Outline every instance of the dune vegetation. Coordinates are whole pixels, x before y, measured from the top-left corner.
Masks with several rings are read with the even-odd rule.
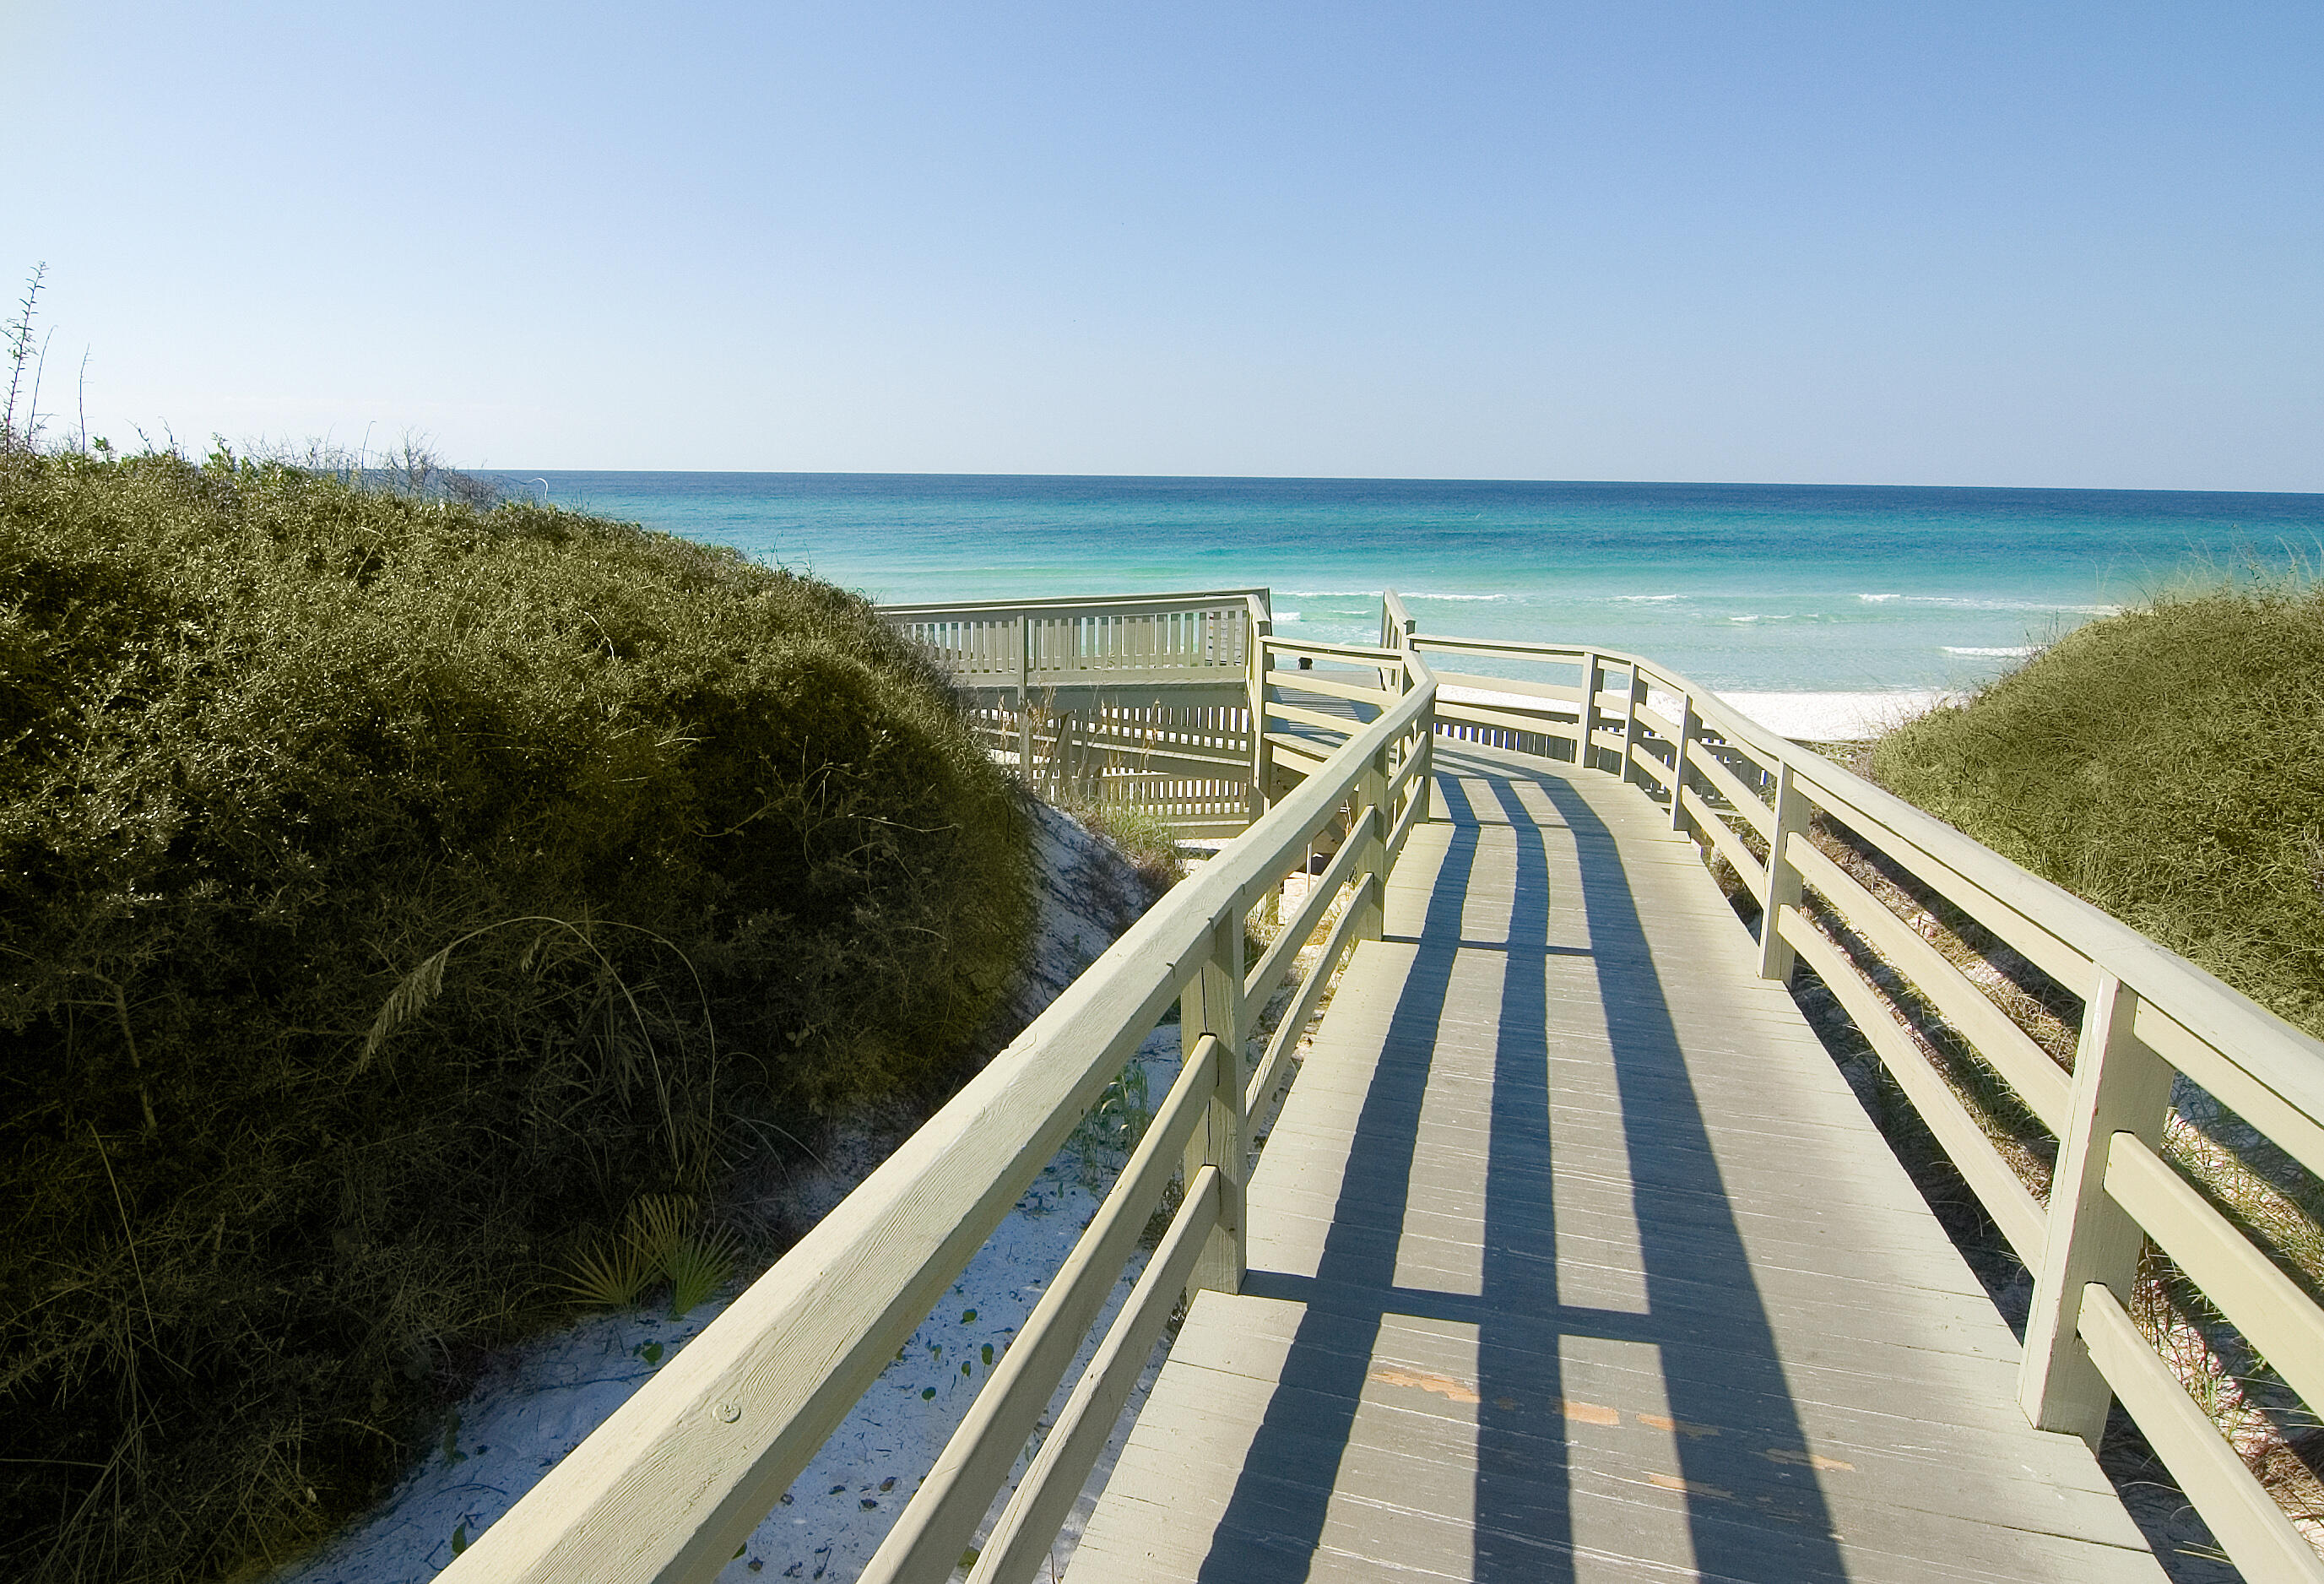
[[[571,1312],[568,1291],[641,1215],[695,1217],[738,1163],[865,1097],[930,1095],[951,1082],[1020,955],[1027,924],[1025,831],[1007,783],[971,741],[938,672],[854,596],[716,550],[527,502],[463,498],[416,474],[400,486],[230,456],[42,454],[18,447],[0,459],[0,1576],[163,1580],[226,1577],[286,1552],[371,1498],[412,1454],[437,1405],[486,1348]]]
[[[1877,780],[2010,858],[2094,903],[2310,1033],[2324,1035],[2324,585],[2280,579],[2169,597],[2079,628],[1962,706],[1939,709],[1882,737],[1870,758]]]

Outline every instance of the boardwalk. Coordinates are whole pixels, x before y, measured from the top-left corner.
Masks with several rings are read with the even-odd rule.
[[[1070,1569],[1077,1579],[1955,1579],[2158,1580],[2163,1575],[2080,1440],[2030,1429],[2014,1397],[2019,1348],[1782,988],[1757,980],[1751,947],[1691,848],[1631,788],[1447,745],[1438,757],[1439,822],[1417,828],[1390,888],[1386,939],[1360,946],[1252,1179],[1249,1280],[1240,1296],[1200,1293]]]

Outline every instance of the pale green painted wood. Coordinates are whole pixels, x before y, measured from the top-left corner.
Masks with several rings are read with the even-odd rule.
[[[2045,1243],[2039,1259],[2028,1253],[2027,1263],[2039,1273],[2026,1332],[2026,1362],[2019,1396],[2031,1420],[2046,1429],[2074,1432],[2097,1447],[2111,1402],[2107,1378],[2077,1340],[2077,1319],[2086,1284],[2103,1283],[2126,1303],[2130,1298],[2145,1232],[2105,1185],[2112,1142],[2118,1133],[2130,1133],[2150,1146],[2159,1144],[2171,1098],[2172,1070],[2132,1035],[2136,993],[2114,976],[2101,971],[2086,1004],[2060,1159],[2053,1177]]]
[[[2286,1584],[2324,1584],[2324,1560],[2309,1545],[2163,1366],[2107,1286],[2090,1283],[2079,1308],[2080,1333],[2094,1359],[2137,1419],[2165,1464],[2248,1579]]]

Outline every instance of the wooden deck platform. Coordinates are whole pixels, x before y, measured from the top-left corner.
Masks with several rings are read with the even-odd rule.
[[[1076,1580],[1507,1579],[2160,1580],[2163,1574],[2080,1440],[2029,1428],[2014,1398],[2018,1347],[1783,989],[1757,978],[1755,951],[1693,852],[1631,788],[1445,746],[1438,752],[1439,822],[1416,828],[1390,891],[1386,940],[1360,946],[1253,1177],[1246,1290],[1198,1297],[1069,1570]]]

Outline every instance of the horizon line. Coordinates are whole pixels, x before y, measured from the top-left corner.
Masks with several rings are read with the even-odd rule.
[[[714,477],[877,478],[941,480],[1126,482],[1130,483],[1234,483],[1520,486],[1565,487],[1917,490],[1974,493],[2027,493],[2290,496],[2324,499],[2324,491],[2253,488],[2209,488],[2091,485],[1981,485],[1781,480],[1692,480],[1497,477],[1449,475],[1167,474],[866,469],[507,467],[479,464],[458,470],[483,475],[687,475]]]

